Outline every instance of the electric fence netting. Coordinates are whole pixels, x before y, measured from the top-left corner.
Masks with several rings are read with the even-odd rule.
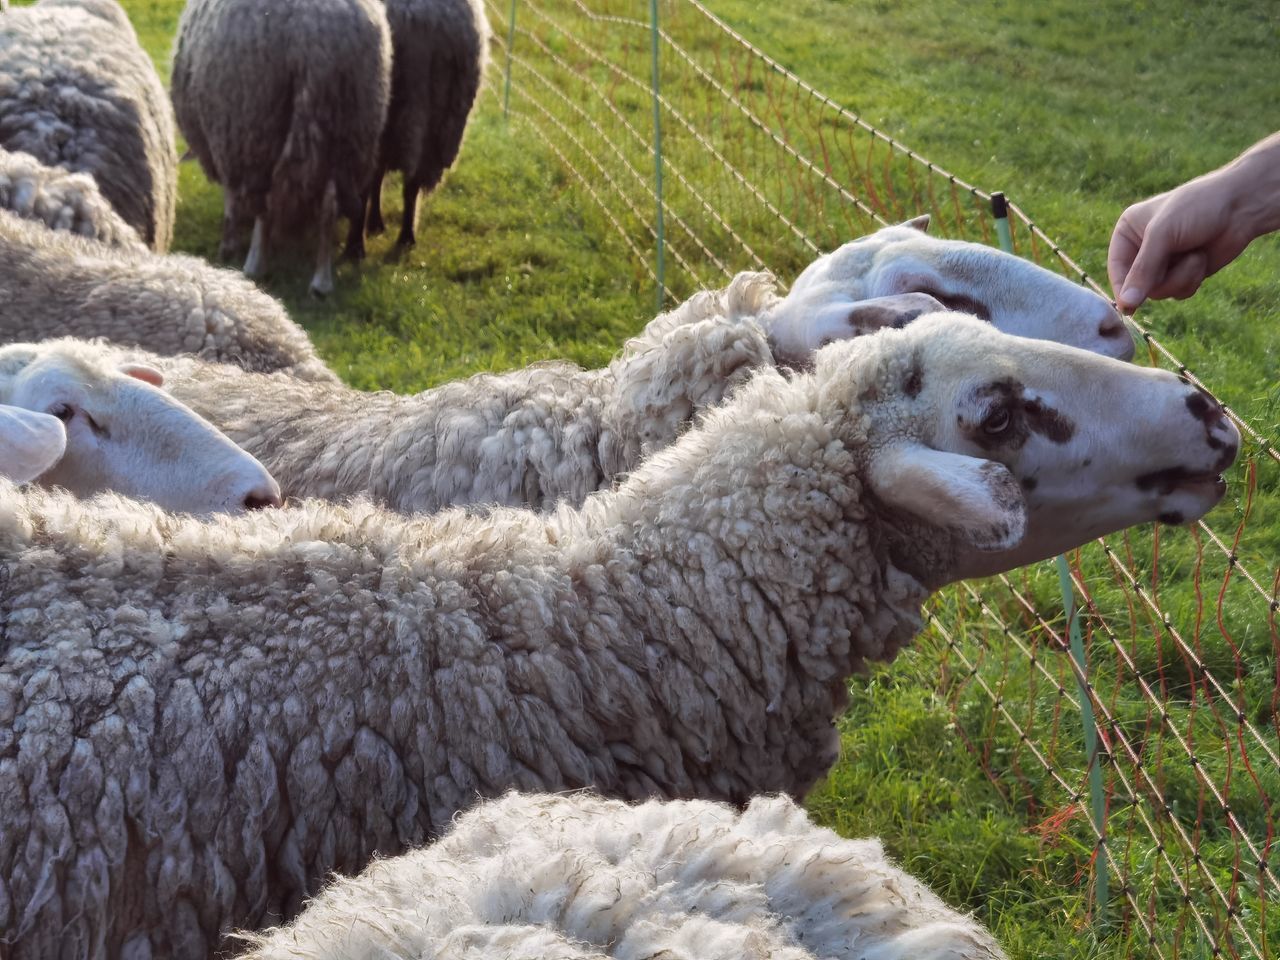
[[[1042,564],[982,583],[950,589],[935,601],[922,644],[937,658],[940,685],[971,755],[1008,803],[1051,843],[1078,850],[1080,876],[1093,884],[1091,920],[1125,941],[1132,956],[1265,958],[1280,957],[1280,864],[1275,865],[1273,797],[1280,796],[1280,638],[1276,622],[1280,571],[1257,514],[1270,511],[1256,501],[1259,484],[1274,488],[1280,457],[1271,441],[1231,411],[1246,441],[1228,500],[1189,530],[1141,529],[1086,546],[1057,566]],[[1015,202],[1004,220],[993,216],[993,198],[865,122],[782,67],[693,0],[535,0],[486,0],[500,50],[489,94],[563,165],[601,224],[625,245],[668,305],[750,268],[792,277],[817,255],[878,227],[929,212],[936,235],[1002,245],[1104,292]],[[1148,330],[1134,324],[1149,359],[1209,389]]]

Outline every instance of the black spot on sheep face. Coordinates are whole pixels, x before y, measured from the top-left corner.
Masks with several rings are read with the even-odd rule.
[[[985,451],[1019,450],[1032,435],[1039,435],[1058,445],[1068,443],[1075,434],[1075,425],[1070,419],[1037,397],[1029,397],[1023,384],[1011,377],[984,384],[975,390],[966,411],[957,414],[958,427],[974,442]]]

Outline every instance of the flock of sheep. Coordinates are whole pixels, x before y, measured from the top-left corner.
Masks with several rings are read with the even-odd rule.
[[[834,763],[849,678],[868,661],[890,658],[919,632],[921,603],[943,584],[1015,568],[1136,523],[1192,521],[1219,501],[1240,438],[1218,404],[1170,374],[1128,364],[1134,345],[1111,304],[1056,275],[987,247],[929,237],[925,219],[881,230],[815,260],[782,295],[771,275],[748,272],[655,318],[600,371],[553,363],[460,381],[408,397],[346,388],[279,303],[241,276],[165,250],[173,233],[176,158],[169,100],[116,0],[47,0],[0,14],[0,659],[0,957],[208,958],[246,945],[251,957],[522,957],[1001,958],[992,936],[891,863],[875,840],[845,840],[811,823],[795,803]],[[245,273],[261,271],[269,244],[315,232],[317,293],[330,289],[334,216],[351,220],[346,252],[359,257],[366,229],[379,229],[382,173],[404,171],[403,243],[413,242],[414,202],[454,160],[487,57],[483,12],[458,0],[189,0],[175,46],[173,99],[192,152],[225,191],[224,254],[254,225]]]

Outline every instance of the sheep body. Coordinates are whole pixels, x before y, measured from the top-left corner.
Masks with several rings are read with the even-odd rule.
[[[255,220],[254,239],[245,270],[252,276],[261,270],[272,237],[296,237],[304,224],[318,223],[320,250],[312,290],[324,294],[332,289],[330,258],[334,220],[339,214],[351,220],[353,245],[363,234],[364,197],[374,173],[390,95],[391,43],[385,13],[375,0],[194,0],[184,8],[175,45],[172,92],[178,123],[207,176],[224,187],[226,204],[222,255],[229,256],[237,247],[238,234],[250,219]]]
[[[464,813],[441,839],[425,848],[371,865],[359,877],[335,880],[289,927],[248,939],[255,945],[241,960],[360,960],[435,957],[445,960],[522,957],[604,960],[611,957],[695,956],[709,960],[801,960],[843,956],[851,949],[863,960],[996,960],[1005,956],[989,933],[971,918],[950,909],[930,890],[891,862],[876,839],[849,840],[814,824],[788,797],[755,797],[743,811],[704,801],[653,801],[635,806],[588,796],[509,795]]]
[[[122,219],[101,193],[92,177],[85,173],[72,173],[62,168],[49,167],[27,153],[0,150],[0,207],[26,219],[40,222],[52,230],[60,230],[115,246],[138,250],[146,248],[137,232]]]
[[[392,35],[393,53],[391,99],[382,140],[379,168],[369,193],[368,214],[370,231],[378,232],[384,228],[380,208],[381,183],[386,172],[394,170],[404,172],[402,227],[398,242],[402,245],[413,245],[419,192],[433,190],[456,158],[487,66],[490,34],[487,18],[481,0],[383,0]]]
[[[29,154],[45,164],[91,175],[116,212],[154,249],[163,253],[171,243],[177,194],[177,164],[172,107],[149,58],[142,49],[124,11],[115,0],[43,0],[35,6],[13,9],[0,24],[0,146]]]
[[[117,344],[141,344],[158,355],[189,354],[259,370],[285,370],[299,378],[336,381],[336,377],[321,361],[305,332],[289,318],[283,306],[243,277],[188,256],[159,256],[144,250],[116,249],[64,232],[57,232],[0,210],[0,343],[36,341],[52,337],[106,338]]]

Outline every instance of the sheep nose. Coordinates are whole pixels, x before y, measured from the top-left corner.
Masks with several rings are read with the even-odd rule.
[[[1133,357],[1135,349],[1132,337],[1123,319],[1116,310],[1108,306],[1107,310],[1098,327],[1098,335],[1104,341],[1119,341],[1116,345],[1119,349],[1118,359],[1129,360]]]
[[[271,508],[277,508],[283,505],[278,484],[273,480],[266,484],[259,484],[246,494],[242,501],[245,509],[250,511]]]
[[[1227,416],[1221,404],[1208,392],[1194,387],[1185,398],[1186,407],[1191,414],[1205,426],[1207,443],[1212,449],[1220,451],[1219,459],[1220,469],[1224,469],[1234,461],[1239,448],[1240,436],[1238,431]]]

